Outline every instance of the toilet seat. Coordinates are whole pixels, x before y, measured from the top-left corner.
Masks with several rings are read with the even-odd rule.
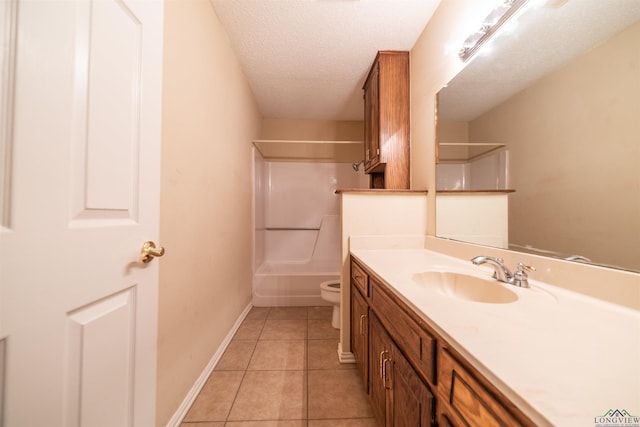
[[[321,283],[320,285],[321,289],[325,290],[329,292],[340,292],[340,281],[338,280],[329,280],[331,281],[326,281]]]

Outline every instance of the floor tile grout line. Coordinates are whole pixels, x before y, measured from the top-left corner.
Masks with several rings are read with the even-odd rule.
[[[305,345],[306,351],[306,358],[305,369],[306,367],[305,374],[306,387],[305,394],[306,392],[305,399],[305,415],[306,423],[308,426],[309,412],[309,404],[310,406],[309,397],[310,393],[309,386],[309,348],[308,344],[309,340],[309,319],[307,318],[307,325]],[[309,309],[307,309],[307,316],[308,316]]]
[[[229,422],[229,418],[237,399],[248,370],[248,368],[255,353],[259,339],[259,338],[263,331],[266,323],[266,319],[265,317],[260,333],[255,341],[251,355],[244,370],[237,389],[235,393],[231,404],[227,413],[225,417],[224,423],[225,425]],[[270,306],[267,312],[267,317],[271,310]]]
[[[298,419],[308,424],[310,412],[310,389],[309,376],[310,372],[325,371],[334,371],[340,368],[328,368],[324,367],[310,368],[310,341],[327,341],[334,342],[338,340],[338,337],[332,336],[321,336],[309,337],[312,324],[319,322],[328,322],[328,318],[319,316],[309,317],[311,311],[311,307],[307,307],[307,315],[306,319],[296,318],[289,319],[284,316],[284,318],[269,319],[274,307],[267,307],[266,311],[256,319],[249,319],[256,321],[261,321],[260,328],[255,339],[244,339],[235,341],[248,341],[253,342],[251,353],[244,369],[227,369],[219,371],[237,371],[242,372],[238,387],[234,393],[231,404],[222,423],[227,423],[240,420],[230,420],[230,415],[237,402],[241,388],[247,377],[249,371],[254,372],[272,372],[276,371],[285,372],[297,371],[302,373],[305,383],[305,405],[304,418]],[[304,359],[305,363],[301,369],[265,369],[251,370],[249,368],[261,341],[283,341],[287,342],[298,341],[304,342]],[[305,325],[306,325],[304,338],[294,338],[262,340],[262,336],[265,332],[268,320],[306,320]],[[195,425],[214,421],[196,420],[187,423]],[[264,421],[262,420],[246,420],[249,421]],[[338,419],[347,419],[345,418],[335,418]]]

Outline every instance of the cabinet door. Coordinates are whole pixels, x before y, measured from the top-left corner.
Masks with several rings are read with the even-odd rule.
[[[439,412],[445,414],[452,423],[469,426],[492,427],[532,425],[528,419],[517,419],[507,408],[511,404],[502,398],[498,397],[483,386],[476,375],[464,367],[447,349],[441,348],[439,352],[439,370],[438,389],[441,405]]]
[[[380,149],[379,110],[379,65],[376,61],[372,69],[365,88],[364,100],[365,108],[365,162],[364,164],[366,172],[371,172],[380,162]]]
[[[389,374],[388,369],[391,362],[391,340],[379,321],[373,312],[371,311],[369,325],[369,370],[370,396],[373,412],[379,427],[391,426],[391,420],[386,416],[391,412],[387,410],[387,391]]]
[[[441,427],[456,427],[456,424],[453,423],[445,412],[440,412],[438,416],[438,426]]]
[[[425,427],[434,425],[435,421],[434,411],[435,405],[435,400],[433,395],[422,381],[414,370],[396,346],[392,354],[391,397],[391,412],[392,425],[395,427]]]
[[[361,374],[365,390],[369,392],[368,375],[368,333],[369,326],[368,305],[358,290],[354,283],[351,288],[351,348],[358,368]]]
[[[370,303],[375,309],[379,319],[384,327],[393,338],[396,345],[402,349],[403,353],[417,370],[434,386],[436,381],[435,371],[436,345],[436,339],[422,328],[403,310],[399,306],[390,293],[384,290],[385,287],[372,277],[370,277]]]

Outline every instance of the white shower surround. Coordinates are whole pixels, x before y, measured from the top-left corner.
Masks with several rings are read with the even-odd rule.
[[[436,174],[437,172],[437,190],[472,190],[507,189],[509,184],[509,159],[508,150],[504,149],[493,153],[482,156],[465,163],[441,163],[437,165]]]
[[[254,275],[253,290],[253,306],[309,306],[330,305],[321,299],[319,284],[329,280],[339,280],[338,269],[334,263],[311,261],[303,264],[289,263],[263,263]]]
[[[266,162],[256,151],[255,158],[255,235],[253,301],[254,306],[299,306],[328,305],[320,296],[320,283],[330,280],[339,280],[340,258],[340,243],[339,196],[334,192],[338,188],[352,188],[367,187],[368,181],[362,171],[355,173],[350,164],[310,162]]]

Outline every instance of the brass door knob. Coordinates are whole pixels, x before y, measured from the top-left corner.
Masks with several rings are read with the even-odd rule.
[[[156,247],[155,243],[151,241],[148,241],[143,244],[141,251],[140,260],[143,263],[148,263],[155,257],[160,257],[164,255],[165,251],[163,247]]]

